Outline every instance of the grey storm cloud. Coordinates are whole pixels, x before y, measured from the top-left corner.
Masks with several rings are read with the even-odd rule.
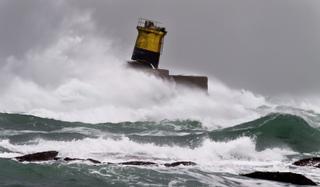
[[[178,73],[191,72],[217,77],[231,87],[247,89],[264,94],[311,92],[319,91],[320,87],[318,83],[320,76],[318,72],[320,68],[320,2],[316,0],[204,0],[197,1],[175,0],[163,0],[159,1],[147,0],[71,0],[67,1],[15,0],[0,0],[0,56],[4,58],[11,56],[21,56],[32,48],[44,46],[56,39],[58,31],[63,25],[63,21],[75,12],[80,15],[90,12],[98,34],[113,39],[115,48],[126,51],[133,48],[136,35],[135,26],[139,17],[154,19],[162,22],[167,28],[168,34],[165,40],[165,46],[159,67],[168,68]],[[126,58],[130,59],[130,55]]]
[[[30,0],[23,1],[9,0],[1,0],[0,7],[0,55],[3,57],[14,55],[12,56],[18,56],[23,55],[26,51],[35,47],[39,47],[44,46],[51,41],[55,39],[55,34],[63,18],[63,14],[60,14],[60,11],[64,11],[64,7],[60,6],[52,1]]]

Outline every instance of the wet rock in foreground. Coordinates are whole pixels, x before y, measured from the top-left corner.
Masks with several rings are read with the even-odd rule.
[[[164,166],[169,167],[176,167],[181,165],[186,166],[192,166],[196,165],[196,163],[188,161],[180,161],[176,162],[170,163],[165,163]]]
[[[143,161],[131,161],[127,162],[122,162],[117,164],[124,165],[144,165],[142,166],[151,165],[155,165],[157,164],[153,162]]]
[[[58,152],[56,151],[48,151],[44,152],[41,152],[30,154],[25,155],[17,157],[14,158],[21,162],[27,161],[28,162],[44,161],[55,160],[55,159],[58,154]]]
[[[90,158],[86,159],[74,158],[66,157],[64,158],[55,158],[58,160],[63,160],[68,162],[71,161],[89,161],[95,164],[101,164],[101,162],[97,160],[92,159]]]
[[[109,163],[101,162],[97,160],[89,158],[85,159],[78,158],[62,157],[57,157],[58,153],[57,151],[48,151],[46,152],[40,152],[31,154],[23,155],[25,156],[16,157],[14,158],[21,162],[27,161],[28,162],[45,161],[49,161],[54,160],[58,161],[60,160],[68,162],[75,161],[88,161],[93,163],[94,164],[114,164],[123,165],[134,166],[145,166],[156,165],[160,165],[154,162],[144,161],[132,161],[116,163]],[[191,166],[196,165],[196,163],[188,161],[177,161],[179,162],[168,163],[162,164],[166,167],[176,167],[181,165],[186,166]]]
[[[145,161],[131,161],[127,162],[123,162],[119,163],[116,164],[123,165],[134,165],[141,166],[156,165],[160,165],[158,164],[153,162]],[[185,166],[192,166],[196,165],[196,163],[188,161],[177,161],[179,162],[168,163],[162,164],[166,167],[173,167],[182,166],[180,165]]]
[[[257,171],[252,173],[246,174],[241,174],[241,176],[244,176],[257,179],[262,179],[274,181],[282,182],[300,185],[309,185],[316,186],[317,184],[303,175],[289,172],[263,172]]]
[[[300,160],[297,161],[293,163],[293,165],[300,166],[311,166],[315,167],[320,168],[320,157],[311,157],[313,158],[308,158]]]

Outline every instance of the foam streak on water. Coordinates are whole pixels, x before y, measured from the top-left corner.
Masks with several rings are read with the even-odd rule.
[[[303,168],[293,167],[291,163],[306,156],[316,156],[320,148],[312,145],[319,140],[319,130],[311,126],[303,119],[296,116],[284,114],[272,114],[247,123],[216,130],[209,130],[200,123],[193,121],[166,121],[158,123],[153,122],[88,124],[84,123],[73,123],[16,114],[0,114],[0,127],[5,133],[0,134],[0,163],[6,168],[11,168],[12,175],[2,178],[3,184],[10,184],[11,181],[21,177],[25,177],[26,173],[20,171],[31,169],[43,173],[43,168],[54,175],[60,172],[70,173],[65,175],[60,181],[69,180],[71,174],[78,177],[73,185],[78,186],[82,181],[84,174],[89,185],[94,185],[96,180],[101,181],[101,186],[109,184],[129,185],[139,183],[146,185],[165,185],[172,184],[189,186],[208,185],[213,181],[222,186],[256,186],[257,183],[279,185],[275,183],[255,181],[238,176],[240,174],[258,170],[267,171],[289,171],[304,174],[316,181],[320,181],[320,175],[316,168]],[[95,166],[90,163],[80,161],[72,163],[56,162],[49,162],[25,165],[9,159],[15,156],[49,150],[59,151],[59,157],[93,158],[105,163]],[[110,165],[106,163],[111,162],[115,163],[134,160],[156,162],[161,166],[143,166],[137,167]],[[164,168],[161,164],[175,161],[188,161],[197,162],[196,166],[183,166],[176,168]],[[52,182],[47,176],[38,178],[37,172],[32,178],[37,178],[36,183],[40,185],[42,180]],[[62,181],[59,185],[66,185]],[[25,181],[33,181],[29,179]]]

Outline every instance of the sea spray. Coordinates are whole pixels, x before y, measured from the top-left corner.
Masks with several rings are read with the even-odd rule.
[[[66,34],[46,48],[39,50],[32,50],[22,58],[11,57],[7,59],[7,65],[0,69],[1,74],[7,75],[0,82],[7,82],[0,92],[0,111],[4,112],[33,114],[39,116],[72,121],[80,121],[93,123],[102,122],[109,122],[153,120],[157,121],[165,119],[191,119],[203,121],[208,127],[213,126],[230,125],[256,118],[260,115],[253,110],[262,105],[267,105],[265,99],[248,91],[231,89],[212,77],[208,94],[186,88],[175,88],[174,84],[156,77],[126,68],[126,61],[115,56],[110,46],[111,42],[106,39],[99,38],[95,36],[85,35],[81,36]]]

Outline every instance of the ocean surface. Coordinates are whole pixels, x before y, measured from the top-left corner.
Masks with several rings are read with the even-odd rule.
[[[203,126],[201,122],[192,120],[163,120],[158,122],[148,121],[91,124],[78,122],[69,122],[37,117],[30,115],[0,113],[0,186],[7,186],[294,186],[286,184],[262,180],[255,180],[240,176],[240,174],[256,171],[289,171],[303,174],[320,184],[320,174],[319,169],[308,167],[297,167],[290,164],[295,161],[302,158],[318,155],[320,150],[320,133],[319,128],[313,125],[319,123],[320,115],[313,113],[303,116],[279,113],[272,113],[254,120],[224,128],[220,128],[213,130]],[[92,158],[106,163],[96,165],[83,161],[66,162],[58,161],[53,161],[34,163],[20,163],[10,158],[20,155],[49,150],[59,151],[59,157]],[[150,161],[159,163],[159,166],[133,166],[111,165],[106,162],[116,163],[125,161]],[[198,164],[194,166],[180,166],[172,168],[166,168],[161,164],[175,161],[191,161]]]

